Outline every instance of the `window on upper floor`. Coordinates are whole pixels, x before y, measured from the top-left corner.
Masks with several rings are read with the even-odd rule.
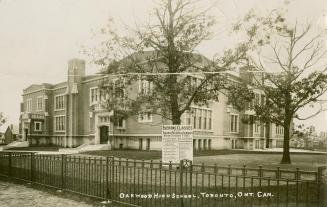
[[[191,111],[187,112],[186,112],[185,116],[187,125],[192,125],[194,130],[195,129],[210,130],[211,130],[212,126],[211,116],[212,112],[211,109],[199,108],[197,108],[191,107]]]
[[[30,98],[31,99],[27,99],[26,102],[26,112],[31,112],[32,110],[32,99]]]
[[[117,122],[117,129],[125,129],[126,127],[126,120],[123,118],[119,118]]]
[[[262,101],[261,94],[257,93],[254,93],[254,97],[248,104],[248,108],[251,109],[249,110],[254,109],[255,106],[257,105],[261,105]]]
[[[125,80],[121,78],[119,79],[115,79],[114,82],[114,94],[116,98],[123,98],[121,99],[125,98],[125,83],[124,85]]]
[[[197,109],[198,125],[197,123],[198,129],[200,129],[202,128],[202,110],[201,109]]]
[[[150,112],[140,112],[138,115],[138,122],[141,123],[148,122],[152,122],[152,113]]]
[[[239,115],[237,114],[231,114],[230,117],[230,132],[234,133],[238,133],[239,129]]]
[[[211,130],[212,128],[212,111],[210,110],[207,111],[208,115],[207,113],[208,119],[208,129]]]
[[[254,105],[260,105],[261,103],[261,95],[259,93],[255,93],[254,96]]]
[[[64,132],[65,130],[65,118],[67,117],[63,116],[55,116],[54,119],[54,124],[55,132]]]
[[[188,78],[190,86],[190,88],[194,88],[198,87],[201,83],[203,79],[204,78],[199,77],[190,76],[186,77]]]
[[[92,87],[94,88],[90,88],[90,105],[92,105],[98,103],[100,95],[99,88],[97,87]]]
[[[186,117],[186,125],[191,125],[191,114],[188,110],[185,115]]]
[[[43,96],[38,96],[37,99],[37,111],[43,111],[44,107],[44,102],[43,104],[44,100]]]
[[[145,79],[139,79],[139,93],[143,95],[147,95],[151,93],[152,91],[153,83]]]
[[[64,95],[58,95],[56,96],[55,97],[55,110],[61,110],[65,109],[65,105],[64,103],[65,99]]]
[[[252,125],[254,125],[254,133],[256,134],[260,134],[260,123],[258,122],[256,122]]]

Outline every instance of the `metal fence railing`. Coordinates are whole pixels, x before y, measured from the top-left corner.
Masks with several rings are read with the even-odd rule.
[[[200,206],[208,207],[213,206],[320,206],[321,195],[319,173],[314,171],[272,169],[243,167],[223,167],[216,165],[211,166],[201,165],[194,165],[188,161],[182,161],[178,164],[164,163],[157,161],[140,161],[107,157],[70,156],[64,155],[41,155],[32,153],[2,152],[0,156],[0,175],[5,176],[72,192],[91,197],[108,200],[132,206],[183,206],[187,207]]]

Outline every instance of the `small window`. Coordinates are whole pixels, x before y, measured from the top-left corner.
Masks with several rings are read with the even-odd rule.
[[[118,118],[117,124],[117,128],[120,129],[125,129],[126,123],[125,119],[124,118],[120,118],[119,120]]]
[[[139,112],[138,118],[138,122],[142,123],[145,122],[152,122],[152,116],[151,112],[141,112],[140,114]]]
[[[42,122],[34,122],[34,131],[42,131]]]

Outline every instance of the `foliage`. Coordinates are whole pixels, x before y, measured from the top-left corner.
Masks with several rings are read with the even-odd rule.
[[[124,96],[117,99],[117,95],[109,93],[114,91],[114,82],[108,78],[102,85],[102,91],[110,96],[104,104],[108,109],[117,111],[114,107],[119,106],[118,110],[124,113],[134,114],[141,110],[146,110],[159,115],[175,124],[181,124],[180,116],[194,104],[201,106],[208,106],[212,100],[219,101],[219,94],[235,88],[235,84],[230,81],[230,76],[225,72],[233,70],[237,65],[247,65],[247,53],[252,46],[253,40],[251,34],[234,48],[226,50],[223,55],[214,58],[210,60],[196,52],[197,47],[204,41],[212,37],[212,28],[215,23],[214,17],[208,14],[209,9],[198,9],[199,1],[187,0],[164,0],[152,11],[151,21],[143,25],[138,25],[133,29],[129,28],[130,33],[126,36],[118,34],[111,21],[108,26],[102,30],[106,37],[102,44],[103,48],[94,50],[95,63],[104,67],[103,73],[113,77],[118,74],[118,78],[124,83],[122,88]],[[134,83],[142,80],[148,89],[138,96],[129,95],[131,88],[139,87]]]
[[[6,121],[6,119],[2,112],[0,112],[0,126],[4,124]]]

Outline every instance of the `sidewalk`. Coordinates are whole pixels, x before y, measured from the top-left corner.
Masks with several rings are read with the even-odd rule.
[[[23,185],[15,184],[3,181],[0,181],[0,207],[15,207],[19,206],[28,207],[42,206],[51,207],[61,207],[66,206],[68,207],[72,206],[87,207],[91,207],[95,205],[86,203],[82,201],[78,201],[65,198],[49,193],[34,189],[30,187],[27,187]]]

